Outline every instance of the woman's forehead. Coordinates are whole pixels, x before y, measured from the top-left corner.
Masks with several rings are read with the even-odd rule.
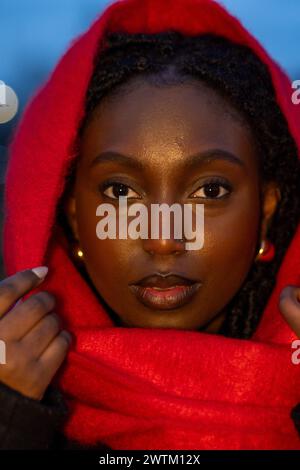
[[[186,155],[193,154],[202,148],[206,149],[220,147],[229,152],[243,152],[247,146],[253,148],[253,136],[243,118],[213,90],[205,86],[195,86],[188,84],[158,88],[147,84],[139,84],[136,90],[132,89],[127,93],[119,95],[118,99],[108,100],[100,104],[85,130],[81,143],[83,154],[93,157],[98,153],[114,149],[120,153],[127,153],[139,158],[149,158],[164,152],[167,157],[177,155],[182,158]]]

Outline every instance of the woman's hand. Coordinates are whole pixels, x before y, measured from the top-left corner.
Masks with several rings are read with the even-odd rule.
[[[54,313],[55,299],[51,294],[45,291],[33,295],[24,301],[14,305],[21,297],[40,284],[44,280],[40,278],[31,270],[25,270],[17,273],[5,279],[0,282],[0,340],[4,341],[6,353],[6,364],[0,364],[0,381],[24,395],[34,399],[41,400],[48,385],[65,358],[71,342],[71,335],[66,331],[62,331],[58,315]]]
[[[300,339],[300,287],[288,285],[281,292],[279,302],[279,308],[282,314],[292,329]]]

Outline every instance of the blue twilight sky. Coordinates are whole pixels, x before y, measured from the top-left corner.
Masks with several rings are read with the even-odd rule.
[[[0,145],[4,146],[8,139],[11,131],[20,117],[23,107],[38,85],[43,82],[73,38],[86,29],[98,14],[113,1],[101,0],[1,0],[0,11],[0,42],[2,46],[2,51],[0,65],[0,79],[13,88],[18,96],[20,103],[20,109],[16,117],[9,123],[0,125]],[[293,79],[300,77],[300,0],[288,0],[288,4],[282,0],[221,0],[220,2],[239,18],[250,31],[259,39],[269,52],[283,67]]]

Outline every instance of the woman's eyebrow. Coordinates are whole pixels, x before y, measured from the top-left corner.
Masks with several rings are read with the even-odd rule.
[[[116,162],[124,165],[125,166],[129,166],[135,169],[143,170],[144,166],[142,162],[131,156],[122,154],[118,152],[114,151],[104,151],[97,155],[93,161],[91,162],[90,167],[91,168],[98,164],[103,164],[112,162]]]
[[[226,161],[232,164],[237,165],[245,169],[246,169],[245,162],[234,154],[226,150],[218,148],[214,148],[201,152],[199,152],[188,157],[184,161],[183,166],[189,168],[193,168],[200,165],[214,161]]]
[[[183,167],[190,169],[203,164],[218,160],[222,160],[244,168],[245,170],[245,162],[229,151],[217,148],[213,148],[202,152],[199,152],[183,159]],[[94,167],[95,165],[108,163],[109,162],[116,162],[121,164],[125,166],[129,166],[134,169],[143,170],[145,165],[139,160],[131,156],[122,154],[118,152],[114,151],[104,151],[97,155],[93,160],[90,165],[90,167]]]

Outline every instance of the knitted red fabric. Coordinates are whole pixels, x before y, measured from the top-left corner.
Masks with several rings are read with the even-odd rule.
[[[300,234],[299,227],[288,249],[277,277],[276,286],[266,306],[260,326],[251,340],[241,340],[193,331],[116,327],[69,257],[64,238],[54,227],[56,204],[63,191],[67,166],[75,155],[73,145],[83,108],[85,93],[92,70],[92,61],[99,38],[107,31],[156,32],[172,28],[188,35],[212,32],[251,47],[270,70],[278,102],[287,119],[290,131],[299,147],[300,143],[300,108],[291,103],[291,85],[288,77],[238,21],[215,2],[208,0],[123,0],[110,4],[85,33],[72,43],[45,84],[28,104],[11,145],[5,192],[4,257],[7,274],[45,264],[50,268],[48,276],[39,290],[47,290],[56,296],[58,310],[77,339],[59,375],[59,383],[67,398],[71,412],[65,428],[66,435],[83,443],[103,442],[116,449],[300,449],[300,440],[290,416],[290,409],[300,401],[300,369],[291,362],[291,341],[296,337],[283,319],[278,308],[279,293],[286,284],[300,285]]]

